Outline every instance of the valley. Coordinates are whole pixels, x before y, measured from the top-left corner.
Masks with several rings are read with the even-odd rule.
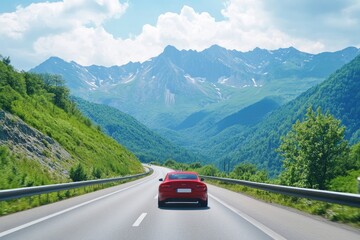
[[[108,105],[134,117],[140,122],[174,144],[196,154],[185,158],[175,154],[167,157],[183,162],[192,162],[196,159],[206,163],[213,163],[220,167],[225,160],[233,166],[240,162],[246,161],[253,162],[275,173],[279,171],[281,165],[277,154],[273,151],[280,137],[280,132],[274,135],[268,144],[268,150],[262,150],[267,157],[259,159],[259,154],[251,155],[249,150],[242,151],[240,146],[253,141],[253,134],[262,125],[268,125],[264,121],[270,114],[298,97],[309,89],[320,84],[334,72],[350,61],[360,52],[357,48],[351,47],[335,52],[326,52],[318,54],[308,54],[291,47],[271,51],[258,48],[248,52],[229,50],[215,45],[201,52],[180,50],[169,45],[160,55],[142,63],[132,62],[122,66],[103,67],[99,66],[82,66],[74,62],[67,62],[59,58],[53,57],[31,70],[31,72],[57,74],[63,77],[72,94],[91,102]],[[145,161],[156,160],[164,161],[164,158],[152,157]],[[292,124],[288,123],[288,127],[283,128],[282,135]]]

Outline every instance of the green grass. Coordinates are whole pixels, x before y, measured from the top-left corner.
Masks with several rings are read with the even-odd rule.
[[[10,152],[9,148],[5,146],[0,146],[0,166],[1,164],[0,173],[0,189],[8,189],[22,187],[27,187],[39,185],[43,185],[66,181],[66,179],[58,174],[49,171],[46,167],[42,166],[39,162],[26,158],[20,155],[16,155]]]
[[[55,106],[46,101],[38,102],[33,98],[23,98],[13,102],[12,107],[12,111],[26,122],[45,134],[59,142],[61,146],[67,150],[75,161],[74,165],[78,162],[82,163],[90,173],[92,168],[98,168],[102,170],[104,176],[108,177],[142,172],[142,168],[139,162],[133,154],[120,145],[114,140],[104,134],[87,119],[81,116],[70,114]]]

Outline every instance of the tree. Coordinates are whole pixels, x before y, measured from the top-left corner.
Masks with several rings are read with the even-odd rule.
[[[75,169],[73,168],[70,169],[70,177],[74,182],[87,180],[87,175],[82,165],[80,164],[79,163]]]
[[[4,64],[9,66],[11,62],[9,55],[8,57],[4,57],[1,55],[0,54],[0,58]]]
[[[213,165],[206,165],[204,166],[199,169],[198,168],[198,172],[200,175],[211,176],[216,176],[219,172],[219,170]]]
[[[68,111],[69,105],[71,105],[70,100],[69,102],[70,90],[66,87],[65,86],[65,82],[61,75],[44,74],[39,75],[42,79],[44,83],[45,87],[47,91],[54,94],[53,101],[55,105],[65,110],[66,111]]]
[[[199,162],[193,162],[195,163],[191,163],[189,167],[192,169],[197,169],[202,167],[201,163]]]
[[[322,189],[326,189],[329,182],[337,176],[346,172],[346,161],[347,157],[343,157],[349,152],[348,142],[344,140],[344,134],[345,128],[340,126],[340,121],[336,119],[328,113],[322,115],[320,107],[315,113],[310,106],[307,111],[306,118],[303,122],[298,121],[293,125],[292,129],[286,136],[281,139],[282,142],[278,150],[283,158],[283,166],[284,170],[281,176],[282,183],[289,185]]]
[[[249,163],[239,163],[230,174],[230,177],[238,179],[246,180],[251,181],[264,182],[268,180],[268,173],[264,170],[259,170],[255,164]]]
[[[176,168],[176,167],[178,164],[175,160],[169,159],[165,161],[164,166],[170,168]]]

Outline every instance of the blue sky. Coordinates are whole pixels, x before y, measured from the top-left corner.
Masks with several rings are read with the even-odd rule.
[[[235,49],[241,51],[249,51],[257,47],[268,49],[276,49],[292,46],[305,52],[316,53],[327,51],[336,51],[349,46],[360,47],[360,1],[355,0],[195,0],[52,0],[0,0],[0,55],[10,56],[13,65],[20,70],[27,70],[41,63],[51,56],[57,56],[69,61],[75,61],[83,65],[101,65],[108,66],[125,64],[130,61],[145,61],[161,53],[167,45],[172,45],[179,49],[202,51],[212,45],[217,44],[228,49]]]
[[[113,19],[104,23],[104,28],[116,37],[127,38],[127,37],[140,34],[142,29],[143,25],[148,24],[155,25],[158,17],[160,14],[168,12],[179,12],[184,5],[192,6],[197,12],[208,12],[218,20],[224,19],[220,12],[224,5],[226,0],[154,0],[129,0],[127,1],[119,1],[123,3],[128,3],[127,9],[119,19]],[[0,13],[14,12],[19,5],[25,7],[33,3],[37,3],[46,2],[43,0],[1,0],[0,5]],[[60,0],[46,0],[49,2],[57,2]]]
[[[163,13],[170,12],[179,12],[185,4],[192,7],[198,12],[209,12],[215,19],[220,20],[224,18],[221,14],[221,10],[224,6],[225,1],[219,0],[160,0],[156,1],[146,0],[134,0],[128,2],[129,4],[127,10],[121,18],[110,22],[105,24],[105,28],[110,31],[113,32],[116,37],[120,37],[125,38],[132,35],[136,35],[140,34],[142,29],[143,25],[148,24],[155,25],[157,21],[158,16]],[[158,4],[154,4],[155,1]]]

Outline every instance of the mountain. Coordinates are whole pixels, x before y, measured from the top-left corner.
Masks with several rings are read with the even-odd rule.
[[[235,156],[229,156],[238,146],[238,141],[248,141],[243,137],[249,134],[249,130],[261,123],[263,119],[281,106],[294,99],[310,88],[322,82],[332,73],[353,59],[360,53],[359,49],[351,47],[335,52],[326,52],[318,54],[311,54],[302,52],[292,47],[275,50],[269,50],[257,48],[248,52],[229,50],[216,45],[200,52],[189,50],[178,51],[175,47],[167,46],[160,55],[142,63],[131,63],[121,66],[106,67],[96,66],[82,66],[74,62],[67,62],[58,58],[51,58],[30,71],[31,72],[60,74],[70,88],[72,94],[91,102],[108,105],[134,117],[140,122],[175,144],[201,154],[211,161],[227,158],[235,159]],[[262,165],[279,169],[279,163],[275,155],[269,154],[275,158]],[[273,147],[269,142],[269,149]],[[267,152],[266,148],[260,151]]]
[[[7,61],[0,61],[0,161],[1,165],[0,174],[0,189],[37,185],[42,185],[46,183],[70,181],[69,173],[72,168],[81,165],[89,178],[109,177],[143,172],[143,168],[139,160],[129,151],[99,130],[88,118],[84,117],[69,98],[69,91],[56,76],[46,75],[41,76],[37,74],[24,72],[16,72]]]
[[[230,162],[233,166],[238,163],[246,161],[258,164],[264,168],[269,169],[275,174],[279,172],[281,168],[280,156],[274,150],[279,147],[280,137],[285,135],[296,121],[304,118],[307,108],[311,106],[314,109],[321,108],[323,112],[328,112],[341,121],[342,125],[346,126],[345,137],[352,144],[360,142],[360,109],[359,105],[360,99],[360,55],[353,60],[331,75],[330,77],[320,84],[311,88],[295,99],[273,111],[265,119],[254,126],[249,128],[244,131],[237,132],[236,126],[231,129],[233,134],[218,135],[206,144],[207,149],[211,149],[206,154],[220,158],[219,162]]]
[[[240,125],[251,126],[256,124],[260,122],[266,115],[274,110],[280,106],[278,102],[271,98],[267,97],[254,104],[251,105],[237,112],[226,117],[220,121],[216,123],[216,128],[220,131],[235,125]]]
[[[86,100],[111,106],[131,115],[153,129],[164,128],[173,129],[187,117],[196,112],[209,108],[217,110],[222,108],[220,116],[214,116],[218,119],[234,113],[249,105],[259,101],[270,95],[279,95],[290,101],[304,91],[322,81],[330,74],[360,53],[359,49],[353,47],[332,53],[310,54],[301,52],[293,48],[280,49],[271,51],[258,48],[248,52],[242,52],[226,49],[215,45],[201,52],[180,50],[170,46],[166,47],[160,55],[142,63],[131,63],[121,66],[106,67],[96,66],[82,66],[74,62],[67,62],[59,58],[52,57],[30,71],[32,72],[60,74],[65,80],[67,85],[73,94]]]
[[[88,117],[96,124],[100,126],[102,130],[121,144],[131,151],[143,162],[149,162],[153,161],[164,162],[170,158],[179,162],[189,163],[194,162],[201,162],[203,159],[174,144],[160,136],[129,115],[109,106],[99,104],[91,103],[80,98],[73,97],[73,99],[80,110],[84,115]]]

